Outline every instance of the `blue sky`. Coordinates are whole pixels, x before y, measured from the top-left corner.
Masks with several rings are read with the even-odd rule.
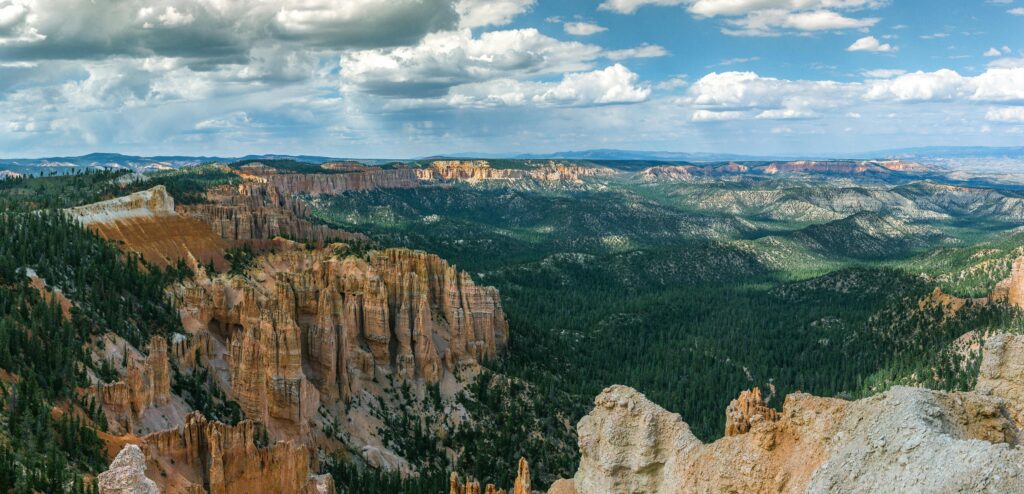
[[[1020,145],[1024,138],[1024,0],[157,0],[0,0],[0,157],[49,156],[104,151],[138,154],[236,155],[267,152],[362,157],[409,157],[450,152],[537,152],[594,148],[817,155],[925,145]]]

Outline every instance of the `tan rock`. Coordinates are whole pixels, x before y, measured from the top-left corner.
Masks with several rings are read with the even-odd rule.
[[[109,384],[98,384],[89,389],[97,398],[97,402],[106,414],[109,424],[117,431],[127,432],[134,431],[139,420],[149,409],[160,407],[168,403],[171,398],[171,374],[167,341],[159,336],[154,336],[149,340],[148,355],[143,359],[129,358],[127,368],[122,380]]]
[[[514,483],[513,494],[532,494],[532,486],[528,464],[525,458],[520,458],[518,465],[517,476]]]
[[[1018,427],[1024,429],[1024,337],[1005,335],[995,335],[986,340],[976,390],[980,393],[1005,399],[1009,408]]]
[[[371,252],[364,258],[339,256],[337,245],[314,250],[292,249],[259,257],[250,276],[219,275],[187,281],[173,289],[173,297],[192,336],[187,339],[202,342],[205,334],[214,341],[203,344],[204,358],[212,367],[224,367],[228,396],[238,402],[248,418],[267,423],[273,432],[310,433],[309,423],[321,405],[342,402],[372,383],[421,381],[432,385],[459,366],[476,366],[486,359],[494,359],[507,344],[508,326],[496,289],[477,286],[466,273],[459,272],[436,256],[400,248]]]
[[[265,241],[280,236],[321,244],[334,241],[365,239],[364,236],[336,229],[320,224],[313,224],[310,220],[312,214],[306,203],[280,191],[275,185],[254,181],[232,186],[217,187],[205,192],[208,203],[183,206],[178,208],[182,213],[207,223],[217,235],[228,241]]]
[[[1012,268],[1010,277],[999,283],[991,297],[993,300],[1005,302],[1013,307],[1024,308],[1024,256],[1014,261]]]
[[[763,420],[778,421],[779,417],[778,412],[765,404],[759,388],[755,387],[751,390],[741,392],[740,396],[731,402],[726,411],[726,421],[725,436],[732,436],[746,433],[751,429],[751,423]]]
[[[97,486],[100,494],[160,494],[160,490],[155,482],[145,476],[146,464],[146,458],[139,446],[132,444],[128,444],[120,451],[107,470],[99,474],[97,478]]]
[[[114,199],[67,210],[70,215],[76,218],[85,226],[107,239],[122,244],[125,249],[139,254],[149,262],[162,267],[175,264],[180,260],[188,260],[212,263],[219,267],[226,266],[222,253],[228,245],[203,222],[175,213],[174,200],[162,185],[148,190]]]
[[[900,386],[882,394],[853,402],[797,393],[788,396],[777,420],[752,418],[766,415],[757,393],[747,392],[730,406],[733,431],[747,431],[705,444],[694,437],[680,417],[656,406],[635,390],[621,386],[610,387],[597,397],[594,410],[578,424],[581,463],[573,482],[579,494],[736,492],[753,493],[798,492],[1024,492],[1024,454],[1019,449],[1021,430],[1013,418],[1024,384],[1024,373],[1018,363],[1024,359],[1024,336],[1002,336],[989,341],[977,392],[949,393]]]
[[[547,494],[578,494],[572,479],[557,479],[552,485],[547,492]]]
[[[204,487],[209,494],[250,494],[258,492],[271,492],[285,494],[319,494],[334,485],[329,476],[311,475],[310,452],[304,447],[290,441],[261,447],[255,441],[258,428],[254,422],[244,421],[235,426],[207,420],[196,411],[187,417],[183,427],[149,435],[143,438],[150,471],[157,474],[152,477],[158,479],[164,493],[203,492]]]

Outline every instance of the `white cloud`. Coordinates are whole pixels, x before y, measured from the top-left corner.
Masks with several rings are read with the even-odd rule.
[[[459,86],[452,89],[449,95],[439,101],[443,105],[457,107],[485,107],[530,105],[544,107],[566,107],[637,103],[647,100],[652,89],[639,83],[639,76],[619,63],[600,70],[566,74],[559,83],[523,81],[505,78]],[[438,101],[423,100],[403,102],[406,106],[433,105]]]
[[[997,122],[1020,123],[1024,123],[1024,107],[1004,107],[1000,108],[990,108],[986,114],[986,120]]]
[[[486,32],[475,38],[468,29],[430,34],[416,46],[348,52],[341,57],[341,72],[343,83],[363,92],[384,96],[411,97],[436,97],[445,94],[452,86],[501,78],[517,78],[590,69],[593,60],[600,56],[602,50],[597,46],[575,42],[563,42],[544,35],[534,28]]]
[[[886,99],[905,102],[962,100],[986,102],[1011,102],[1024,101],[1024,68],[990,68],[978,76],[966,77],[950,69],[943,69],[933,72],[918,72],[907,74],[888,80],[873,81],[869,83],[866,98],[870,100]]]
[[[860,29],[875,25],[880,20],[876,18],[855,18],[844,15],[839,12],[878,8],[884,4],[884,0],[606,0],[598,8],[624,14],[631,14],[641,7],[648,5],[664,6],[683,5],[693,15],[699,18],[726,17],[726,26],[723,30],[725,34],[748,36],[769,36],[792,32],[810,32],[828,30]]]
[[[855,83],[841,83],[830,81],[787,80],[760,76],[753,72],[726,72],[708,74],[690,86],[685,96],[680,101],[684,104],[711,111],[757,111],[753,114],[763,119],[798,118],[811,118],[820,110],[846,105],[857,98],[860,92],[860,85]]]
[[[568,22],[563,24],[563,27],[566,33],[577,36],[588,36],[602,32],[607,31],[607,28],[592,23],[584,22]]]
[[[906,71],[901,69],[875,69],[871,70],[863,71],[862,74],[866,77],[874,79],[888,79],[902,75],[906,73]]]
[[[692,122],[709,122],[735,120],[741,119],[744,115],[743,112],[737,111],[721,111],[697,110],[692,113],[691,118]]]
[[[774,35],[787,31],[797,31],[802,32],[867,28],[877,24],[879,18],[864,18],[858,19],[844,16],[836,12],[824,10],[794,12],[782,10],[764,10],[753,12],[741,18],[726,21],[731,27],[722,31],[726,34],[748,36],[767,36]]]
[[[513,18],[532,9],[536,3],[536,0],[459,0],[455,8],[461,17],[460,26],[464,28],[471,28],[492,25],[505,25],[510,23]]]
[[[867,36],[857,40],[847,48],[847,51],[861,51],[885,53],[894,51],[897,49],[888,43],[881,43],[873,36]]]
[[[887,80],[870,82],[866,97],[871,100],[890,99],[901,101],[923,101],[950,100],[967,96],[968,92],[965,83],[966,79],[953,70],[943,69],[933,72],[917,72],[903,75]]]
[[[1002,55],[1001,51],[999,49],[992,47],[987,50],[987,51],[983,53],[983,56],[988,57],[998,57]]]
[[[622,14],[632,14],[641,7],[648,5],[664,6],[683,5],[689,3],[689,0],[606,0],[598,6],[600,10],[608,10]]]
[[[1019,7],[1008,10],[1008,14],[1009,13],[1013,15],[1024,16],[1024,7]]]
[[[538,100],[546,103],[565,104],[573,104],[590,103],[597,104],[634,103],[646,100],[651,92],[650,88],[637,86],[639,76],[620,64],[616,64],[599,71],[581,73],[567,74],[561,82],[538,96]]]
[[[638,47],[626,49],[608,51],[603,55],[612,60],[622,60],[634,58],[654,58],[666,56],[670,53],[660,45],[645,44]]]

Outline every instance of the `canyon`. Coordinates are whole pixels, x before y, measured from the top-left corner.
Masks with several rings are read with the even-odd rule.
[[[180,312],[184,333],[152,338],[144,353],[111,333],[93,345],[94,361],[112,363],[121,379],[106,384],[93,375],[94,385],[82,392],[96,400],[116,438],[130,442],[100,483],[102,493],[127,492],[122,485],[135,482],[147,490],[153,481],[162,492],[225,494],[248,492],[333,493],[330,476],[315,476],[316,451],[351,451],[372,467],[412,473],[410,465],[383,442],[379,410],[399,403],[390,397],[408,385],[422,397],[432,385],[450,400],[479,371],[481,363],[497,358],[508,344],[509,328],[496,289],[477,285],[469,275],[431,254],[402,248],[352,254],[347,244],[326,242],[349,234],[306,222],[303,206],[283,198],[268,184],[253,180],[233,189],[219,188],[209,193],[216,203],[176,208],[163,186],[68,211],[85,226],[150,261],[167,265],[186,260],[195,275],[169,287],[168,295]],[[193,411],[171,389],[172,368],[185,374],[209,370],[213,386],[239,405],[246,419],[234,426],[210,420]],[[202,256],[211,245],[222,247],[276,236],[242,274],[211,271],[200,259],[226,263],[223,257]],[[281,233],[308,237],[318,248],[280,238]],[[136,475],[139,452],[146,463],[146,477]],[[463,410],[451,409],[454,418],[465,421]]]

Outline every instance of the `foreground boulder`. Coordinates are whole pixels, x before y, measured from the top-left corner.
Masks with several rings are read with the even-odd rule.
[[[672,494],[698,492],[774,493],[779,492],[1024,492],[1024,452],[1017,448],[1021,440],[1018,390],[1024,386],[1019,364],[1024,360],[1024,336],[995,336],[988,342],[978,389],[973,392],[943,392],[899,386],[879,395],[856,401],[816,397],[802,393],[789,394],[779,415],[763,406],[758,393],[746,393],[730,408],[731,435],[711,443],[701,443],[679,415],[666,411],[635,390],[624,386],[610,386],[595,399],[595,409],[578,423],[581,463],[570,487],[564,480],[556,484],[554,492],[588,494]]]
[[[130,443],[124,447],[111,464],[109,469],[98,476],[97,483],[100,494],[159,494],[160,492],[155,482],[145,476],[146,464],[145,456],[139,446]]]

